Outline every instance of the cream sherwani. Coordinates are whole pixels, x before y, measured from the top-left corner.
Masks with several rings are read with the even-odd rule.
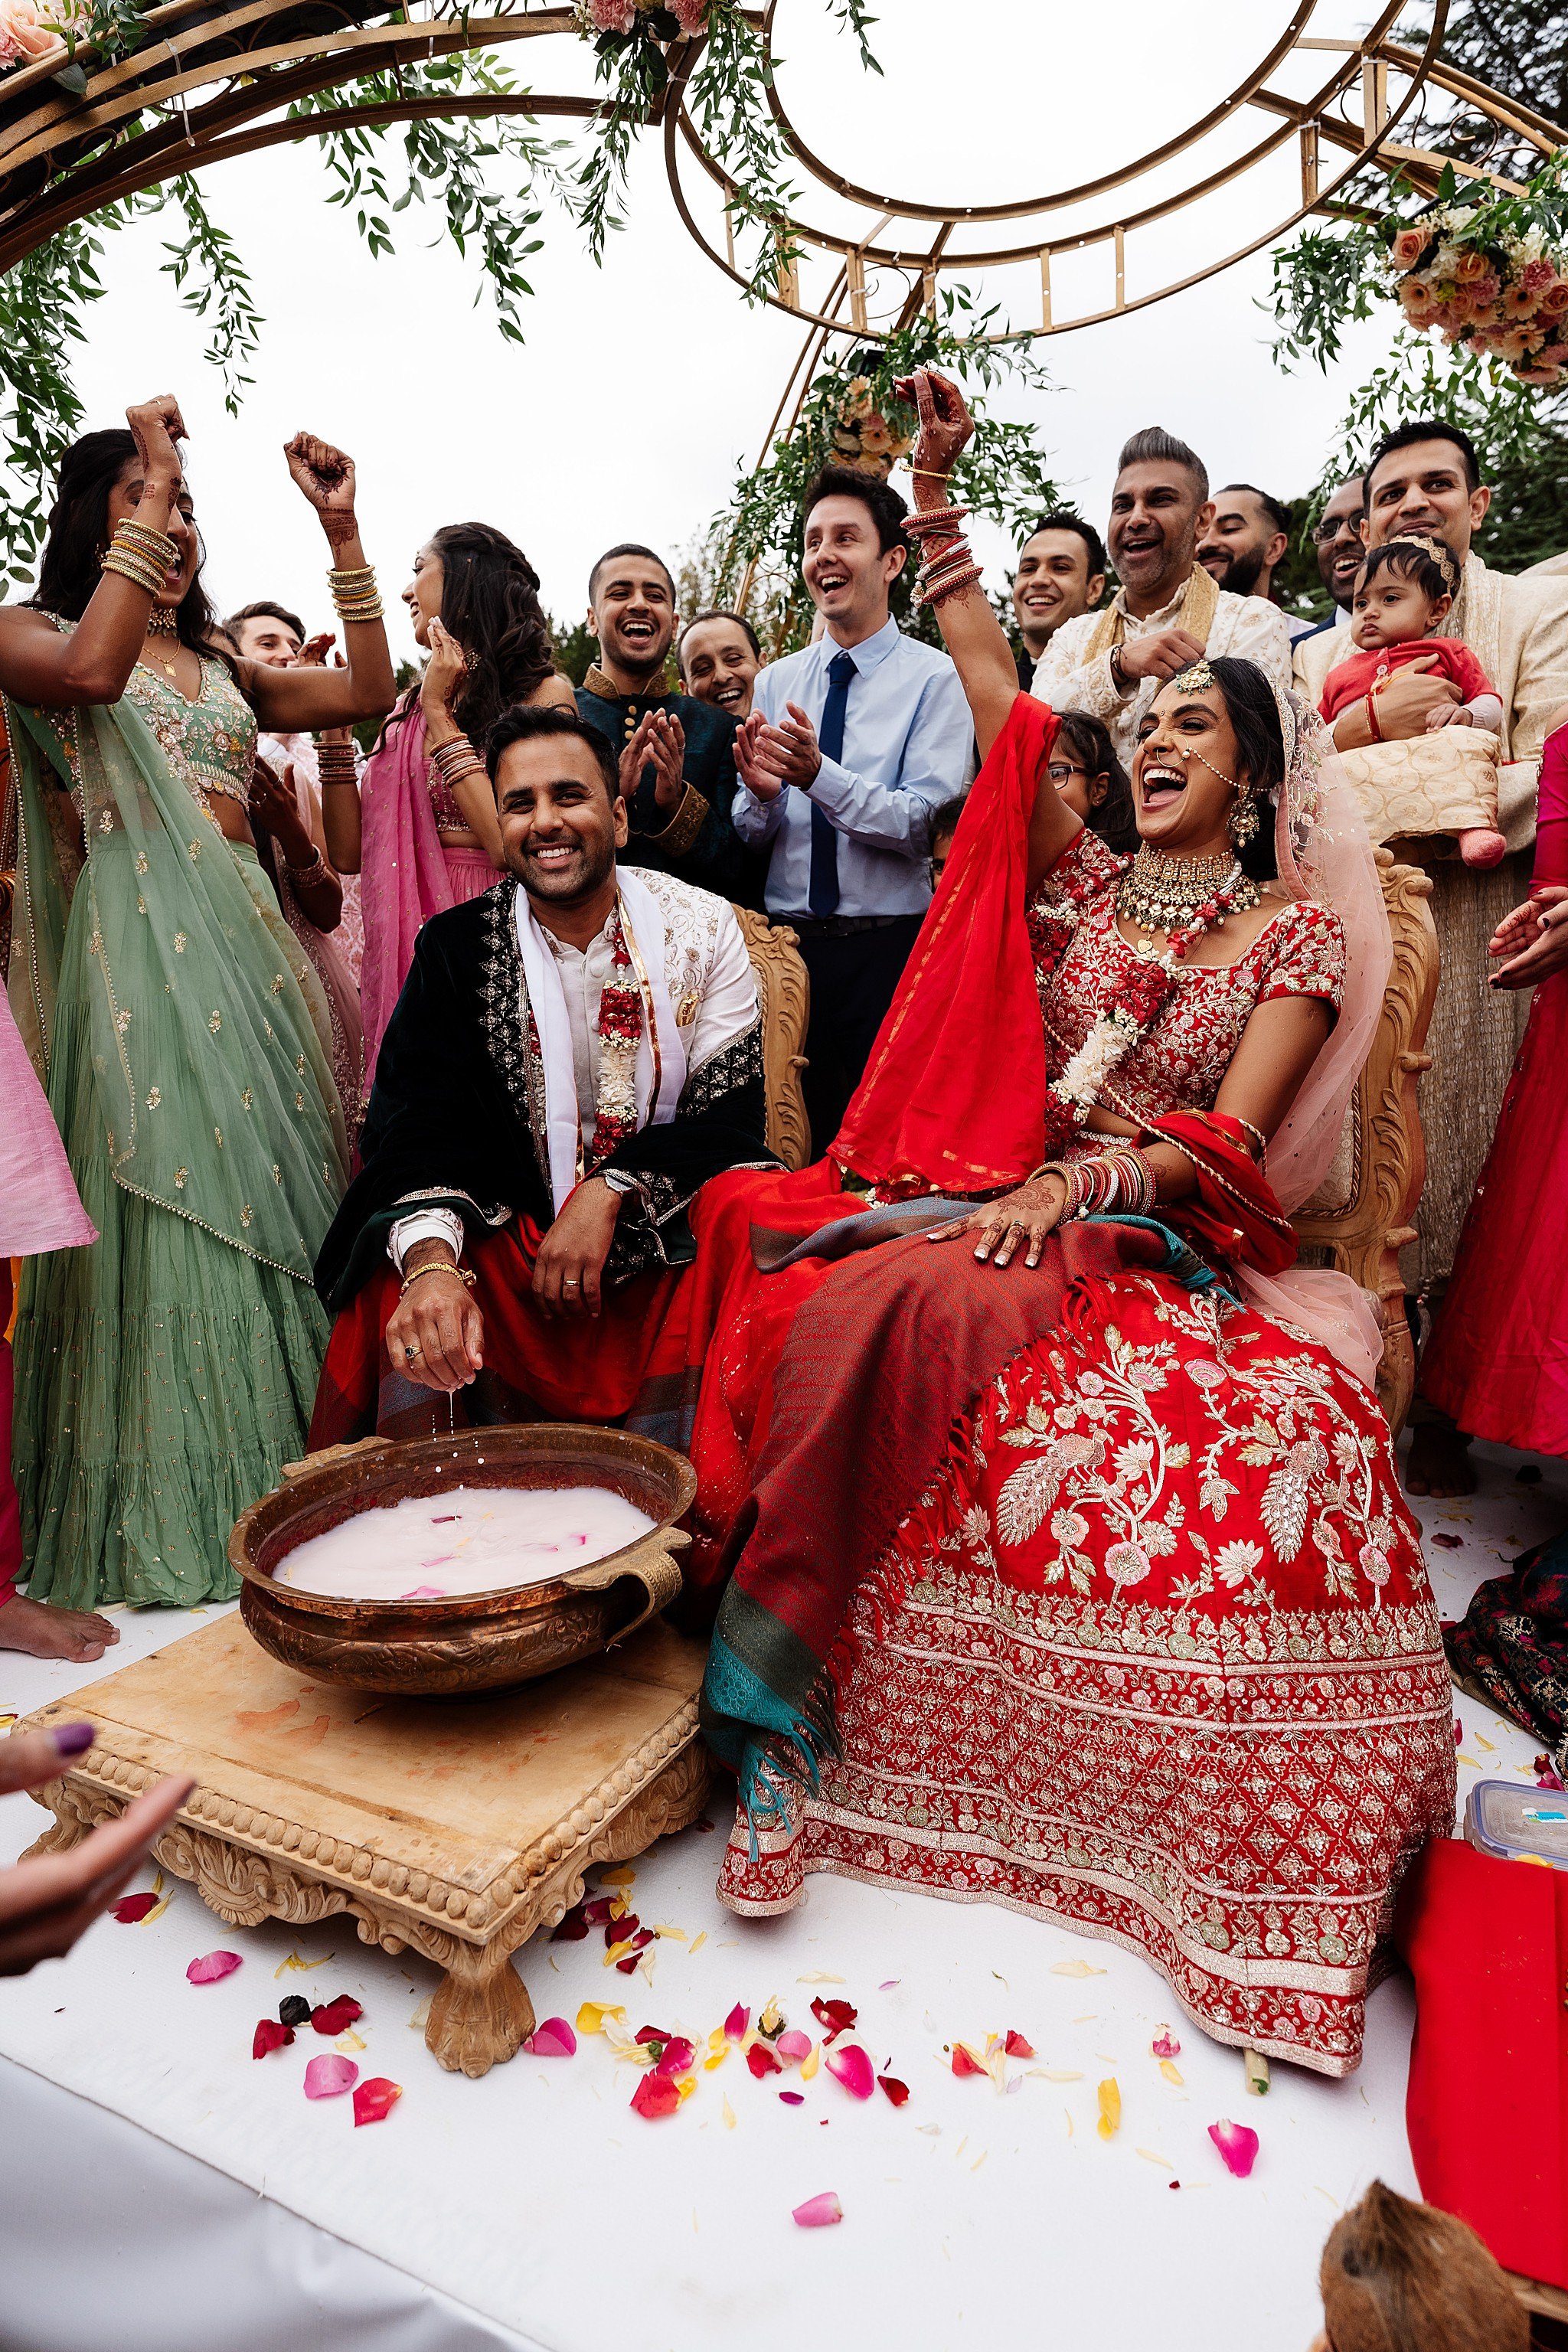
[[[1077,616],[1054,632],[1033,677],[1030,692],[1057,710],[1083,709],[1105,721],[1121,763],[1131,770],[1140,724],[1162,681],[1149,678],[1132,680],[1126,692],[1117,688],[1108,653],[1089,657],[1089,646],[1105,616],[1097,613]],[[1283,612],[1268,600],[1219,590],[1205,649],[1210,657],[1231,656],[1256,660],[1282,689],[1290,684],[1290,638]],[[1143,618],[1128,614],[1120,591],[1113,605],[1123,616],[1123,641],[1127,643],[1179,624],[1187,589],[1185,583],[1167,606]]]
[[[1465,1215],[1490,1142],[1529,1005],[1530,992],[1492,992],[1486,985],[1488,940],[1502,917],[1528,893],[1539,760],[1550,713],[1568,698],[1568,579],[1546,572],[1516,577],[1492,571],[1473,552],[1466,560],[1459,596],[1437,634],[1460,637],[1476,655],[1503,702],[1500,824],[1512,854],[1490,871],[1464,867],[1450,844],[1433,842],[1418,854],[1434,876],[1432,908],[1441,958],[1439,987],[1427,1041],[1434,1066],[1420,1086],[1420,1108],[1427,1151],[1426,1175],[1406,1277],[1416,1289],[1443,1285],[1451,1270]],[[1329,670],[1354,651],[1348,624],[1300,643],[1295,654],[1298,688],[1317,704]]]

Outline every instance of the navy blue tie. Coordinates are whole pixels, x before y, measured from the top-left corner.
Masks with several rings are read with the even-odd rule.
[[[811,847],[808,905],[812,916],[830,916],[837,910],[840,897],[837,872],[837,832],[824,814],[814,803],[811,811]],[[858,672],[850,654],[840,650],[828,664],[829,688],[818,730],[818,745],[823,757],[837,762],[843,754],[847,704],[850,683]]]

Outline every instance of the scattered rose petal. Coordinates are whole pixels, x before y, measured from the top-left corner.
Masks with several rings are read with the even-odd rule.
[[[862,2100],[871,2098],[875,2088],[875,2071],[868,2053],[858,2044],[848,2043],[827,2049],[825,2060],[827,2070],[851,2095]]]
[[[779,2035],[775,2047],[780,2057],[791,2063],[798,2063],[809,2055],[813,2045],[811,2037],[798,2029],[789,2029]]]
[[[305,2070],[303,2088],[307,2098],[318,2100],[337,2096],[350,2090],[358,2079],[359,2070],[352,2060],[337,2054],[319,2056],[310,2061]]]
[[[310,2021],[316,2032],[327,2038],[335,2038],[363,2015],[363,2005],[353,1996],[344,1994],[336,1997],[331,2002],[318,2005],[310,2011]]]
[[[276,2049],[292,2044],[295,2037],[292,2028],[274,2019],[264,2018],[258,2021],[253,2038],[252,2052],[253,2060],[259,2060]]]
[[[1430,1540],[1436,1547],[1447,1549],[1458,1549],[1462,1548],[1462,1538],[1453,1534],[1438,1531],[1431,1536]]]
[[[1151,2042],[1151,2054],[1158,2060],[1172,2060],[1181,2053],[1181,2042],[1173,2036],[1168,2027],[1163,2027],[1161,2033]]]
[[[780,2102],[793,2105],[799,2105],[804,2104],[804,2094],[793,2091],[785,2091],[779,2094]]]
[[[1008,2030],[1005,2042],[1005,2055],[1026,2060],[1033,2058],[1037,2054],[1026,2037],[1013,2030]]]
[[[794,2209],[792,2218],[799,2227],[811,2228],[836,2225],[843,2220],[843,2211],[838,2196],[834,2192],[825,2192]]]
[[[750,2011],[738,2003],[731,2011],[725,2021],[723,2032],[726,2037],[731,2040],[741,2040],[747,2031],[750,2021]]]
[[[1066,1961],[1052,1964],[1050,1972],[1059,1976],[1080,1979],[1105,1974],[1106,1970],[1098,1969],[1080,1959],[1070,1959]]]
[[[1099,2114],[1097,2126],[1099,2136],[1109,2142],[1120,2128],[1121,2117],[1121,2105],[1119,2085],[1112,2078],[1101,2082],[1098,2087]]]
[[[604,1929],[605,1945],[610,1947],[634,1937],[641,1926],[637,1915],[626,1913],[623,1916],[606,1917]]]
[[[800,2069],[800,2080],[809,2081],[815,2078],[820,2068],[822,2061],[822,2046],[815,2043],[809,2054],[802,2063]]]
[[[675,2077],[656,2073],[649,2073],[641,2076],[629,2104],[633,2110],[647,2119],[658,2119],[673,2114],[681,2104],[681,2094]]]
[[[542,2021],[521,2046],[529,2054],[540,2057],[569,2057],[576,2054],[577,2038],[571,2024],[563,2018],[556,2017]]]
[[[736,2126],[736,2116],[726,2095],[722,2101],[721,2109],[721,2121],[726,2129],[733,2130]]]
[[[355,2085],[353,2097],[354,2127],[384,2121],[393,2106],[403,2095],[402,2086],[385,2078],[371,2078]]]
[[[424,1585],[412,1588],[398,1597],[403,1600],[424,1600],[447,1597],[445,1588],[438,1588],[432,1586]]]
[[[1161,2060],[1160,2064],[1160,2071],[1163,2079],[1173,2086],[1182,2087],[1184,2084],[1184,2079],[1178,2068],[1170,2060]]]
[[[284,1997],[279,2004],[279,2019],[285,2026],[297,2027],[310,2023],[312,2004],[303,1996],[296,1994]]]
[[[1456,1715],[1454,1721],[1454,1742],[1457,1749],[1461,1745],[1463,1738],[1462,1722]]]
[[[1218,2149],[1228,2169],[1237,2177],[1247,2178],[1252,2170],[1259,2147],[1258,2135],[1249,2127],[1224,2119],[1208,2126],[1209,2136]]]
[[[580,1906],[584,1919],[590,1927],[603,1925],[611,1916],[613,1905],[610,1897],[595,1897],[583,1903]]]
[[[146,1918],[148,1915],[159,1903],[160,1897],[153,1892],[146,1891],[121,1897],[111,1906],[113,1916],[120,1924],[135,1924]]]
[[[242,1956],[229,1951],[218,1950],[193,1960],[186,1969],[187,1979],[194,1984],[204,1984],[222,1979],[242,1966]]]
[[[363,2038],[351,2028],[334,2039],[334,2046],[338,2051],[346,2053],[357,2053],[365,2049],[367,2045]]]
[[[634,1864],[618,1864],[600,1871],[598,1883],[602,1885],[623,1887],[633,1884],[637,1874]]]
[[[952,2073],[961,2078],[986,2074],[988,2069],[963,2042],[952,2045]]]
[[[567,1911],[553,1931],[551,1941],[571,1941],[585,1939],[589,1932],[589,1923],[585,1915],[585,1906],[579,1904]]]
[[[638,2044],[648,2045],[656,2044],[661,2046],[671,2038],[668,2031],[650,2024],[637,2031],[635,2039]]]
[[[616,2022],[624,2021],[626,2012],[624,2007],[585,2001],[580,2006],[576,2019],[576,2029],[579,2033],[598,2034],[605,2032],[606,2020]]]
[[[883,2075],[877,2078],[879,2084],[895,2108],[904,2106],[910,2095],[908,2086],[900,2081],[889,2075]]]
[[[675,2036],[666,2041],[656,2063],[655,2072],[685,2075],[694,2063],[694,2048],[689,2038]]]
[[[889,1979],[882,1982],[879,1985],[878,1990],[884,1992],[897,1988],[901,1979]]]
[[[796,1982],[803,1985],[818,1984],[844,1984],[847,1980],[842,1975],[820,1970],[807,1973],[797,1977]]]
[[[753,2076],[759,2080],[770,2074],[783,2071],[780,2062],[768,2043],[758,2042],[752,2043],[745,2053],[747,2064]]]
[[[819,1997],[811,2002],[812,2012],[824,2029],[826,2042],[832,2042],[841,2034],[854,2027],[858,2019],[858,2011],[846,2000],[838,1999],[824,1999]]]

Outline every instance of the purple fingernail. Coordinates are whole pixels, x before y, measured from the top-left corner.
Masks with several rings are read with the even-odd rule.
[[[66,1725],[55,1730],[53,1736],[58,1753],[65,1759],[79,1756],[92,1745],[96,1735],[94,1727],[89,1723],[82,1722]]]

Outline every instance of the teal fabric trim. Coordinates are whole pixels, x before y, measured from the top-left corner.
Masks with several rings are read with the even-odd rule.
[[[1241,1300],[1226,1286],[1217,1272],[1198,1256],[1185,1238],[1160,1221],[1141,1215],[1116,1213],[1088,1217],[1083,1222],[1123,1224],[1155,1233],[1165,1242],[1168,1258],[1163,1265],[1145,1270],[1166,1274],[1197,1295],[1212,1291],[1231,1305],[1241,1306]]]

